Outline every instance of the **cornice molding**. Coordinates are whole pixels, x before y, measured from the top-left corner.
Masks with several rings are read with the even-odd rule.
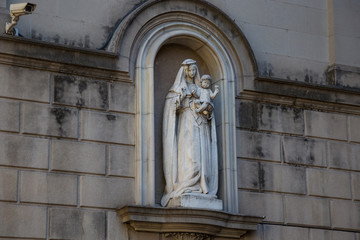
[[[118,210],[118,214],[121,218],[123,223],[127,224],[136,231],[140,231],[162,233],[170,237],[176,237],[176,233],[186,233],[190,236],[207,237],[207,236],[220,237],[239,238],[247,232],[257,230],[257,225],[263,221],[264,217],[239,215],[240,214],[233,214],[221,211],[216,211],[204,209],[174,208],[168,208],[141,206],[127,206]]]
[[[101,79],[118,81],[131,82],[128,73],[118,70],[118,54],[95,50],[76,48],[53,43],[47,43],[42,41],[26,39],[13,36],[6,36],[0,35],[0,64],[8,65],[46,71]]]

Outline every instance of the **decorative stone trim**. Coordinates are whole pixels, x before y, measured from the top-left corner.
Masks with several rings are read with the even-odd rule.
[[[206,240],[211,239],[211,236],[207,234],[195,233],[184,233],[179,232],[175,233],[166,233],[164,234],[165,238],[168,238],[176,240]]]
[[[123,223],[127,224],[136,231],[154,232],[163,233],[166,238],[178,240],[186,240],[190,239],[197,240],[202,240],[211,239],[214,237],[218,237],[239,238],[247,232],[250,231],[254,231],[257,229],[257,225],[263,221],[264,217],[250,216],[235,214],[219,211],[184,208],[166,208],[156,207],[134,206],[126,206],[119,210],[118,213],[121,218]]]

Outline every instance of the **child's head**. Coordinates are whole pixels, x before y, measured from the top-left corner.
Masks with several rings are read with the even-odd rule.
[[[211,79],[212,80],[210,75],[203,75],[201,78],[201,87],[206,89],[210,87],[211,83]]]

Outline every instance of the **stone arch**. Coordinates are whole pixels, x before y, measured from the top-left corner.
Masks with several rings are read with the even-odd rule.
[[[221,94],[215,104],[218,125],[219,159],[220,171],[219,196],[224,202],[224,211],[238,212],[236,153],[235,98],[237,92],[241,91],[246,79],[254,79],[257,74],[257,68],[254,56],[244,36],[238,27],[221,11],[208,3],[201,1],[182,0],[162,1],[153,0],[146,2],[129,14],[117,28],[107,50],[120,53],[118,69],[128,72],[136,85],[136,178],[136,204],[143,205],[155,205],[155,166],[154,139],[154,61],[159,49],[166,44],[173,43],[179,44],[190,48],[205,59],[214,79],[221,87]]]

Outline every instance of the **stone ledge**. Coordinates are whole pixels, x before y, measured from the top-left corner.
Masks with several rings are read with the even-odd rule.
[[[209,235],[217,237],[239,238],[248,231],[253,231],[257,230],[257,225],[263,221],[264,217],[239,215],[240,214],[233,214],[221,211],[204,210],[189,208],[167,208],[143,206],[127,206],[118,210],[118,214],[121,218],[123,223],[129,224],[135,231],[141,231],[163,233],[196,233]]]

